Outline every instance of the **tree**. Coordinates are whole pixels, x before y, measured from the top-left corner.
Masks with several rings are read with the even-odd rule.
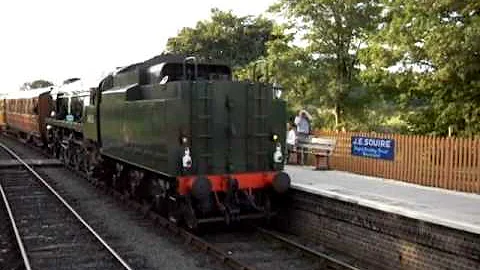
[[[480,4],[473,1],[435,0],[419,1],[412,0],[392,1],[384,0],[384,23],[381,30],[370,38],[369,50],[364,52],[362,57],[367,67],[364,75],[372,81],[377,81],[379,86],[396,94],[394,98],[404,112],[403,119],[407,121],[412,133],[446,134],[452,126],[458,134],[469,135],[480,132]],[[387,68],[393,72],[386,73]]]
[[[265,18],[248,16],[240,17],[234,15],[231,11],[227,12],[216,9],[212,9],[211,20],[203,21],[198,22],[195,28],[183,28],[177,36],[169,39],[167,43],[167,49],[169,52],[196,56],[224,61],[235,68],[240,68],[266,54],[266,42],[275,38],[272,34],[273,22]]]
[[[332,112],[335,117],[335,124],[336,128],[346,124],[346,118],[358,116],[358,110],[363,110],[368,93],[368,89],[363,89],[357,78],[359,70],[357,55],[366,38],[367,33],[374,30],[376,26],[376,21],[381,10],[376,1],[348,0],[344,1],[328,0],[280,0],[278,4],[274,5],[271,10],[282,14],[288,18],[294,27],[305,32],[304,39],[308,42],[307,51],[310,56],[311,71],[309,79],[314,88],[311,96],[317,99],[316,103]]]
[[[54,84],[48,81],[44,80],[39,79],[41,80],[36,80],[30,83],[31,82],[25,82],[20,88],[20,90],[24,91],[27,90],[41,88],[52,86]]]

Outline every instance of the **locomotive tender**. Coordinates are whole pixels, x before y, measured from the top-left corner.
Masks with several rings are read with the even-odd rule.
[[[200,223],[224,220],[228,223],[244,218],[261,218],[270,216],[281,198],[289,190],[290,178],[283,170],[283,152],[286,130],[286,103],[275,96],[273,86],[267,83],[234,81],[229,66],[210,62],[197,63],[196,58],[173,55],[160,55],[146,61],[121,68],[104,78],[96,88],[86,88],[79,79],[67,80],[62,86],[38,90],[26,101],[20,96],[7,96],[6,117],[6,128],[19,132],[26,138],[36,138],[43,142],[44,147],[67,164],[129,195],[147,202],[175,222],[183,221],[190,228],[195,228]],[[24,119],[37,119],[38,130],[31,130],[14,124],[19,119],[9,116],[9,110],[18,110],[17,106],[8,106],[9,102],[14,105],[32,102],[34,108],[22,109]]]

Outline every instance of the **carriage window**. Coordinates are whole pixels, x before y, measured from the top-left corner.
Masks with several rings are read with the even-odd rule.
[[[37,114],[39,113],[38,108],[38,101],[36,98],[33,102],[32,110],[33,114]]]
[[[92,105],[90,103],[90,96],[85,96],[83,101],[83,105],[84,107]]]
[[[97,93],[97,89],[91,89],[90,94],[90,99],[88,100],[91,100],[91,104],[88,105],[95,105],[95,101]]]

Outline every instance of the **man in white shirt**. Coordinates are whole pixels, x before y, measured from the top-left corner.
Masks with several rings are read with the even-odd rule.
[[[296,143],[296,139],[295,124],[289,124],[289,129],[287,133],[287,138],[286,142],[287,146],[287,151],[286,155],[285,164],[288,164],[291,153],[292,152],[294,151]]]

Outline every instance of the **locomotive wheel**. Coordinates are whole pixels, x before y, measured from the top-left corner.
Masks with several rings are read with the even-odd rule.
[[[54,143],[56,142],[52,143],[51,150],[50,148],[51,153],[55,158],[59,158],[58,152],[58,148],[56,143]]]
[[[84,165],[86,161],[86,156],[87,154],[82,147],[79,147],[77,150],[78,164],[75,166],[77,166],[76,170],[81,172],[85,172],[85,165]]]
[[[80,170],[83,172],[88,173],[89,169],[89,156],[88,152],[82,149],[81,154],[82,159],[80,165]]]
[[[87,178],[90,182],[93,176],[93,170],[90,164],[90,160],[88,155],[84,158],[84,162],[82,164],[82,171],[86,173],[85,174]]]
[[[58,150],[58,156],[57,156],[59,160],[63,163],[65,163],[64,158],[64,153],[63,155],[64,150],[63,147],[60,147]]]
[[[64,164],[69,165],[68,148],[66,148],[62,146],[60,146],[59,153],[59,158]]]
[[[181,216],[182,210],[180,206],[180,203],[177,202],[178,198],[175,199],[177,200],[173,200],[172,197],[169,196],[167,200],[168,218],[170,221],[176,224],[178,224],[181,219]]]
[[[73,151],[74,150],[72,146],[69,144],[66,148],[62,147],[62,154],[61,158],[63,161],[67,166],[71,166],[72,164],[74,154],[75,155]]]
[[[95,168],[93,160],[93,153],[89,152],[88,148],[83,148],[82,150],[84,155],[83,158],[82,168],[83,172],[85,172],[86,175],[88,180],[90,181],[93,179],[94,175]]]
[[[121,180],[124,168],[123,164],[115,163],[114,171],[112,179],[112,187],[117,190],[121,190]]]
[[[80,171],[82,159],[82,154],[81,150],[77,149],[77,147],[73,148],[72,147],[71,162],[73,167],[76,171]]]
[[[152,198],[152,202],[157,212],[161,215],[165,217],[170,218],[170,213],[174,213],[172,219],[179,220],[179,205],[175,198],[175,191],[171,190],[170,184],[168,180],[154,177],[152,177],[148,182],[148,191],[147,191]]]
[[[183,205],[183,217],[186,227],[190,230],[196,230],[198,227],[198,221],[196,217],[195,212],[191,203],[191,199],[187,197]]]
[[[113,177],[115,170],[115,163],[111,162],[108,160],[106,160],[102,165],[100,172],[100,176],[99,181],[104,183],[107,186],[112,187],[113,185]]]

